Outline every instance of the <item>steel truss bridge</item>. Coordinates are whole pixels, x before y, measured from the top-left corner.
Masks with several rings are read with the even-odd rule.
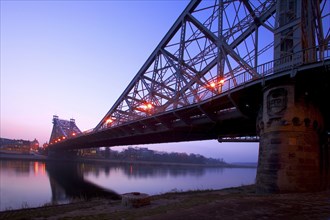
[[[243,142],[258,141],[256,122],[262,101],[264,87],[272,83],[290,81],[294,80],[299,90],[320,101],[323,112],[330,112],[329,108],[325,103],[329,101],[330,39],[330,1],[313,1],[303,0],[303,7],[299,13],[291,8],[298,0],[281,1],[281,5],[275,0],[205,0],[193,0],[188,5],[118,99],[95,128],[88,132],[83,132],[73,137],[68,137],[56,143],[50,143],[50,149],[54,150],[156,143],[214,139],[221,141]],[[327,128],[329,131],[329,118],[327,118]],[[283,4],[287,10],[282,10]]]

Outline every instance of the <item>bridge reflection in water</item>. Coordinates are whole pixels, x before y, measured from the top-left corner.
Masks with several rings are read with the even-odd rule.
[[[69,200],[80,199],[90,199],[94,197],[103,197],[110,199],[117,200],[121,199],[121,196],[115,192],[101,187],[84,179],[82,167],[84,164],[68,162],[51,161],[46,163],[46,170],[49,176],[50,183],[52,192],[52,202],[57,203],[65,202]]]

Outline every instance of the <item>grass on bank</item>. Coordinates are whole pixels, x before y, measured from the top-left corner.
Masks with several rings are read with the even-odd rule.
[[[53,204],[47,203],[40,207],[36,208],[28,208],[26,204],[24,204],[24,209],[16,210],[11,210],[0,212],[0,219],[8,219],[12,220],[21,219],[34,219],[38,218],[45,219],[53,217],[57,219],[119,219],[124,219],[126,220],[149,216],[160,215],[165,213],[194,207],[201,204],[206,204],[219,199],[219,194],[216,192],[225,192],[220,195],[226,197],[226,192],[229,196],[233,194],[247,194],[255,192],[250,186],[243,186],[245,187],[229,188],[221,190],[194,190],[183,192],[171,192],[159,195],[151,196],[151,205],[139,208],[128,208],[121,205],[121,201],[116,201],[100,198],[96,198],[91,200],[87,200],[83,197],[75,200],[69,204]]]

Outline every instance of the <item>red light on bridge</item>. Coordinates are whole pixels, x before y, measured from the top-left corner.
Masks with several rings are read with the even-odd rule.
[[[63,140],[67,138],[65,137],[64,135],[62,138]]]
[[[225,81],[224,79],[220,79],[222,80],[214,81],[210,82],[207,87],[209,87],[213,89],[216,89],[217,87],[220,88],[222,87]]]
[[[149,110],[153,108],[154,106],[150,103],[146,103],[144,104],[143,104],[139,107],[143,110]]]
[[[74,132],[73,131],[72,136],[76,136],[76,133]]]
[[[113,122],[113,119],[112,118],[108,118],[106,121],[106,124],[109,124]]]

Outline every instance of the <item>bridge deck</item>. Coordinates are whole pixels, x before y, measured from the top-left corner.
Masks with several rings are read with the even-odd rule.
[[[280,72],[275,75],[271,75],[262,79],[255,80],[202,102],[143,118],[135,121],[131,121],[121,125],[95,132],[86,133],[50,146],[52,150],[85,148],[96,147],[159,143],[201,140],[218,139],[222,141],[233,141],[237,137],[253,137],[257,136],[256,127],[256,120],[262,101],[263,88],[269,84],[279,81],[289,81],[295,79],[297,86],[301,90],[306,90],[315,95],[322,94],[326,97],[330,95],[329,80],[330,59],[325,61],[311,64],[300,67],[294,71],[290,70]],[[330,112],[327,102],[322,96],[317,99],[322,107],[323,111]],[[237,138],[236,141],[251,141],[251,138]]]

